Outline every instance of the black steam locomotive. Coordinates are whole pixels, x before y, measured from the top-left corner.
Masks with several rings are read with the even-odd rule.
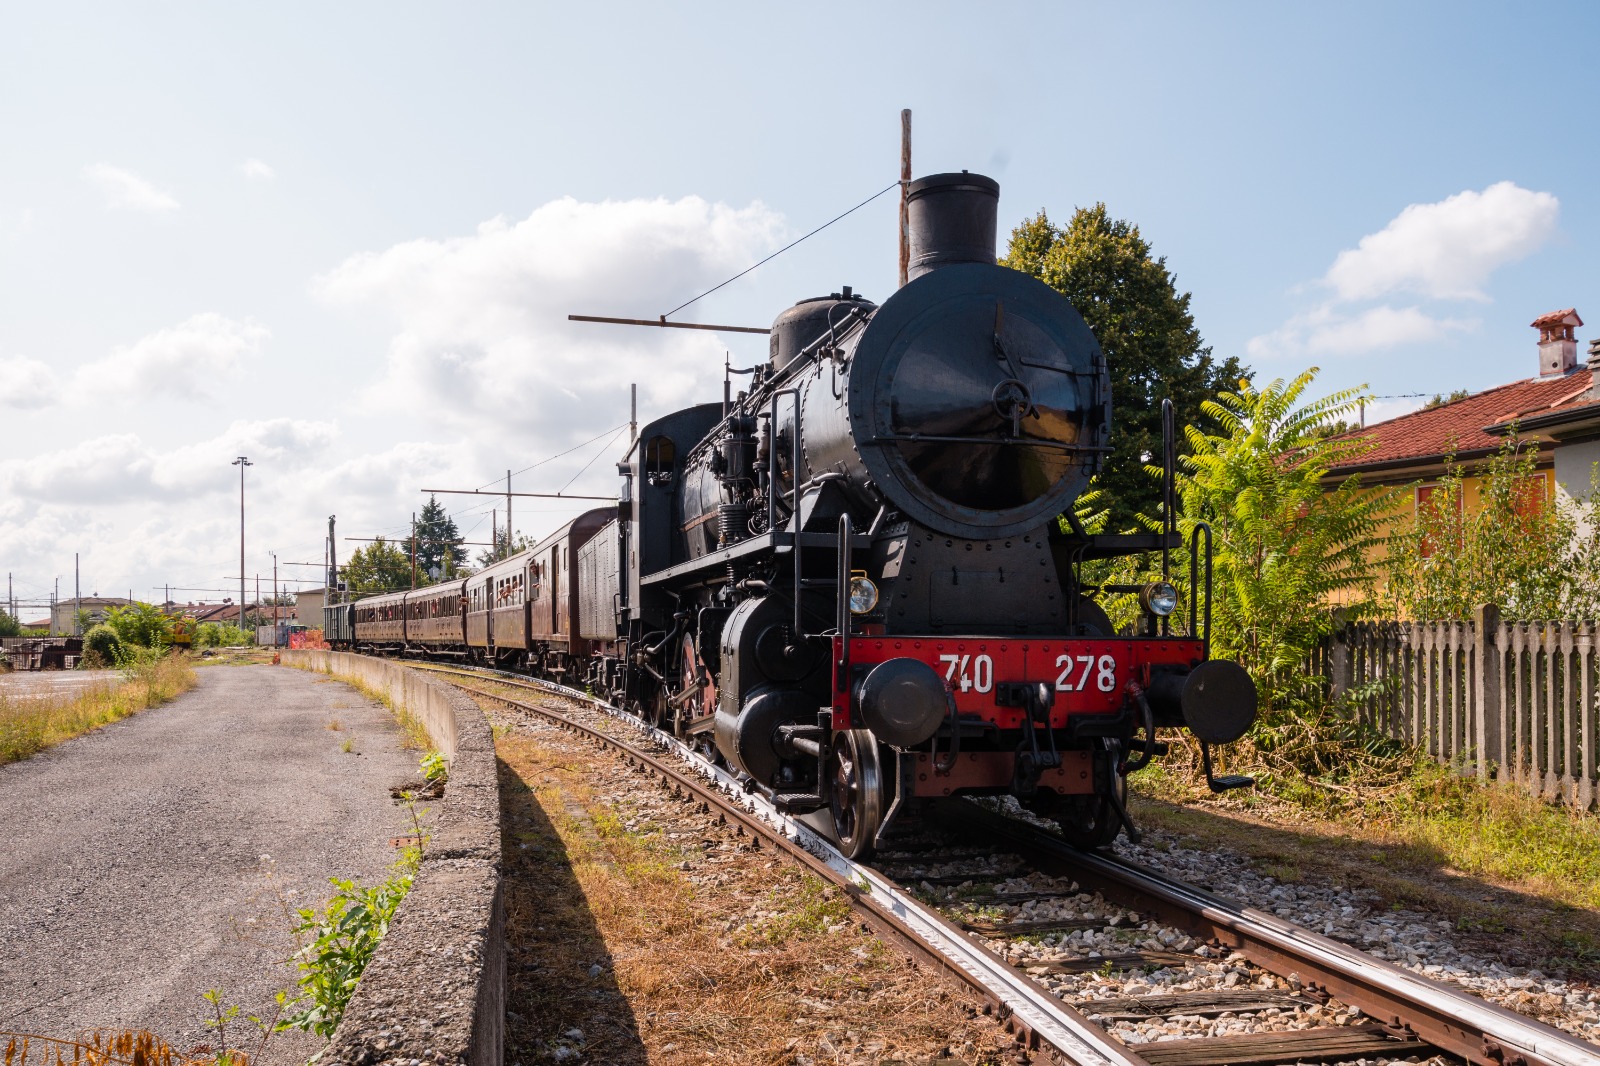
[[[844,852],[865,855],[898,818],[925,800],[962,794],[1013,794],[1082,846],[1102,846],[1132,827],[1123,805],[1126,775],[1165,750],[1157,728],[1185,726],[1208,748],[1238,738],[1255,718],[1256,690],[1240,666],[1208,657],[1209,612],[1191,601],[1184,635],[1172,632],[1178,594],[1166,579],[1135,590],[1086,584],[1083,563],[1111,556],[1160,551],[1164,568],[1181,539],[1170,523],[1162,534],[1092,536],[1072,519],[1072,506],[1106,455],[1113,409],[1104,354],[1068,300],[1035,279],[995,264],[997,183],[967,172],[926,177],[910,184],[911,280],[879,306],[849,290],[799,303],[776,318],[768,358],[738,397],[675,412],[644,426],[623,464],[620,505],[588,512],[535,547],[462,581],[330,608],[326,629],[333,642],[375,652],[462,658],[511,666],[592,689],[715,754],[786,811],[827,811]],[[1097,597],[1137,591],[1145,614],[1135,633],[1116,633]],[[1192,601],[1210,584],[1209,532],[1198,527],[1190,545]],[[1170,412],[1165,457],[1170,503],[1173,441]],[[1222,777],[1215,789],[1249,783]]]

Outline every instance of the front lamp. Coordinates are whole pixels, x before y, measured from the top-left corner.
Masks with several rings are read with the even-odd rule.
[[[852,572],[849,584],[849,607],[852,614],[860,615],[870,612],[877,606],[879,595],[876,585],[862,572]]]
[[[1141,591],[1139,597],[1141,605],[1148,612],[1159,617],[1167,617],[1176,610],[1178,602],[1178,593],[1173,585],[1164,581],[1157,581],[1146,585]]]

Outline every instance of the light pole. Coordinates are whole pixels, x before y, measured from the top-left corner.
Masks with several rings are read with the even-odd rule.
[[[243,631],[245,624],[245,613],[244,609],[245,593],[245,521],[244,501],[245,468],[254,464],[246,457],[241,455],[232,464],[240,467],[240,570],[239,628]]]

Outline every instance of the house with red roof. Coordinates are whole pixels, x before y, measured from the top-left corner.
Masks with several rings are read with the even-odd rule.
[[[1411,503],[1399,520],[1406,521],[1433,490],[1449,466],[1465,467],[1464,505],[1471,508],[1477,497],[1477,484],[1470,474],[1476,464],[1498,452],[1511,434],[1536,450],[1533,476],[1527,492],[1529,502],[1587,498],[1590,492],[1591,474],[1600,458],[1600,339],[1590,343],[1585,364],[1578,361],[1576,330],[1584,324],[1575,309],[1570,308],[1537,317],[1531,324],[1538,332],[1538,375],[1369,426],[1359,432],[1374,445],[1364,456],[1330,469],[1330,483],[1358,473],[1365,485],[1413,485]]]

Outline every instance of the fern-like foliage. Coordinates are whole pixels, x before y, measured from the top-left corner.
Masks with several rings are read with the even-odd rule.
[[[1303,399],[1319,371],[1314,367],[1287,382],[1279,378],[1258,389],[1246,380],[1203,406],[1219,429],[1213,433],[1186,426],[1190,454],[1180,457],[1178,528],[1188,537],[1201,521],[1211,526],[1215,545],[1213,654],[1237,659],[1257,681],[1265,720],[1290,712],[1310,691],[1304,667],[1309,652],[1333,625],[1329,604],[1337,601],[1356,613],[1371,606],[1374,580],[1386,548],[1385,525],[1399,505],[1399,490],[1363,487],[1353,474],[1330,488],[1329,470],[1367,453],[1372,444],[1360,435],[1327,436],[1324,428],[1352,414],[1364,392],[1346,389],[1310,401]]]

